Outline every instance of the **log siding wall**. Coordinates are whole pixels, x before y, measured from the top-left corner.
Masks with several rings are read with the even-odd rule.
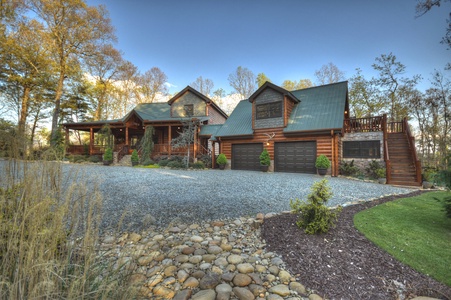
[[[232,144],[258,143],[262,143],[264,148],[266,148],[270,154],[271,160],[274,160],[274,143],[281,142],[310,141],[316,141],[317,147],[317,156],[324,154],[331,160],[332,166],[329,173],[334,176],[338,175],[339,153],[339,149],[340,137],[338,136],[333,137],[329,134],[322,135],[300,136],[299,137],[293,136],[286,136],[283,132],[283,126],[278,128],[259,129],[255,129],[253,137],[239,138],[221,138],[220,148],[220,152],[225,154],[228,160],[233,160],[232,153]],[[268,137],[266,134],[270,134],[275,133],[274,139],[269,140],[269,145],[267,145]],[[333,146],[335,142],[335,148]]]

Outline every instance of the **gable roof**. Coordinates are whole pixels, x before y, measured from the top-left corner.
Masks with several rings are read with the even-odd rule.
[[[295,106],[289,118],[287,127],[284,130],[284,132],[310,131],[314,130],[339,129],[343,127],[344,113],[348,96],[348,90],[347,81],[298,90],[292,92],[295,96],[301,100],[301,103]]]
[[[201,99],[212,106],[226,118],[229,116],[212,100],[188,85],[188,86],[171,98],[167,103],[170,105],[174,102],[184,94],[189,91],[190,92],[194,94]]]
[[[267,81],[249,97],[249,101],[252,102],[257,98],[259,94],[263,92],[265,89],[270,88],[280,93],[281,94],[290,98],[296,103],[300,102],[300,100],[294,95],[289,91],[270,82]]]
[[[288,121],[288,125],[282,130],[286,133],[292,133],[306,131],[317,131],[333,129],[340,129],[343,127],[344,113],[347,102],[348,92],[347,81],[298,90],[290,93],[300,102],[296,104],[292,111]],[[252,103],[248,100],[241,100],[237,106],[218,132],[216,133],[216,137],[244,136],[253,134],[252,125]]]
[[[247,100],[241,100],[238,104],[229,117],[216,134],[217,137],[224,136],[236,136],[251,135],[253,134],[252,125],[252,103]]]

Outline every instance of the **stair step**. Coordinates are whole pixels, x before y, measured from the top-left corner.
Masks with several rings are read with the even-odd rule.
[[[422,184],[417,182],[411,181],[408,182],[404,181],[399,181],[391,179],[389,184],[394,185],[411,186],[421,186]]]

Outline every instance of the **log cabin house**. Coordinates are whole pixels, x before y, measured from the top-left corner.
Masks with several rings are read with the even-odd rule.
[[[316,173],[315,162],[317,156],[324,154],[331,160],[330,176],[339,176],[339,166],[342,161],[354,161],[363,169],[370,161],[377,160],[387,168],[387,183],[403,185],[421,185],[421,165],[416,156],[415,145],[406,119],[399,122],[387,122],[386,115],[366,118],[350,118],[347,81],[308,88],[290,92],[274,84],[267,82],[246,100],[241,100],[229,117],[210,99],[188,86],[166,103],[140,104],[122,119],[101,122],[64,124],[66,131],[70,129],[85,130],[90,132],[90,153],[97,153],[100,149],[93,145],[94,135],[102,126],[108,122],[113,130],[118,151],[124,148],[131,149],[143,134],[145,126],[152,125],[155,129],[155,147],[153,155],[171,155],[180,154],[187,149],[173,149],[169,142],[176,136],[182,121],[187,117],[182,113],[188,109],[193,112],[193,117],[200,119],[201,125],[195,138],[192,152],[194,156],[201,153],[211,153],[214,168],[216,155],[223,152],[228,159],[228,167],[237,170],[260,170],[259,156],[265,147],[271,155],[270,171],[283,172]],[[73,145],[68,152],[74,152]]]
[[[67,152],[73,154],[82,154],[87,152],[91,155],[101,155],[105,151],[104,146],[95,145],[95,136],[104,125],[108,124],[114,137],[114,153],[116,162],[136,148],[137,144],[144,135],[146,126],[153,126],[155,132],[153,140],[154,144],[153,156],[162,155],[168,156],[185,154],[187,149],[176,148],[171,145],[171,140],[179,135],[186,120],[197,120],[201,126],[195,137],[195,142],[190,146],[193,157],[203,154],[209,154],[212,145],[208,141],[211,136],[210,130],[215,128],[214,124],[223,124],[227,118],[227,114],[210,99],[189,86],[188,86],[165,103],[143,103],[138,105],[121,119],[63,124],[66,131],[66,141],[69,141],[69,130],[76,130],[89,132],[89,145],[68,145]]]

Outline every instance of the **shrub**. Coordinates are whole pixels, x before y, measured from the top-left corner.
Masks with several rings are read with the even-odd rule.
[[[195,169],[204,169],[205,167],[204,163],[201,161],[197,161],[197,162],[190,164],[190,168],[191,167]]]
[[[325,169],[329,168],[331,164],[329,159],[325,155],[321,155],[317,157],[315,164],[316,168]]]
[[[202,161],[204,164],[205,168],[211,168],[212,160],[212,159],[211,155],[207,154],[203,154],[205,155],[200,155],[198,158],[198,162],[199,160]]]
[[[225,165],[227,164],[227,160],[226,156],[222,153],[220,154],[219,154],[216,160],[216,163],[219,165]]]
[[[140,163],[144,166],[147,166],[155,164],[155,163],[152,159],[148,158],[142,161],[144,162]]]
[[[270,156],[266,148],[262,151],[262,152],[259,158],[260,158],[260,164],[263,166],[270,166]]]
[[[298,215],[297,226],[305,229],[305,233],[309,234],[322,233],[328,232],[330,228],[334,227],[340,211],[342,207],[338,207],[334,212],[325,205],[332,195],[327,179],[324,179],[318,182],[315,182],[311,188],[311,192],[307,198],[307,203],[303,202],[298,199],[290,200],[290,206],[293,213]]]
[[[113,161],[113,153],[111,148],[106,148],[105,152],[103,156],[103,160],[106,161]]]
[[[158,164],[162,167],[164,167],[168,165],[169,161],[168,159],[163,159],[159,161]]]
[[[444,186],[448,188],[449,189],[451,189],[451,169],[447,170],[443,170],[437,173],[436,177],[435,178],[437,182],[438,183],[442,186]]]
[[[451,218],[451,195],[447,197],[446,197],[441,200],[435,197],[433,198],[436,200],[442,203],[443,209],[447,217],[447,218]]]
[[[99,156],[95,155],[89,157],[89,161],[93,163],[98,163],[102,160],[101,159]]]
[[[422,177],[424,181],[433,182],[435,181],[435,177],[438,175],[436,169],[431,167],[425,167],[423,171]]]
[[[374,179],[378,179],[377,170],[381,169],[382,167],[378,161],[374,160],[372,160],[366,168],[367,169],[365,169],[369,177],[369,178]]]
[[[341,162],[339,169],[341,174],[342,175],[347,176],[351,176],[355,175],[359,172],[359,168],[356,166],[354,166],[354,160],[350,161],[349,163],[345,161]]]
[[[186,166],[182,163],[184,162],[176,161],[172,161],[168,162],[167,166],[173,169],[178,169],[183,168]]]
[[[386,168],[379,168],[381,169],[377,169],[375,173],[376,173],[378,179],[379,178],[385,178],[386,176]]]
[[[139,158],[138,153],[136,149],[134,149],[131,156],[131,161],[134,162],[139,162]]]

